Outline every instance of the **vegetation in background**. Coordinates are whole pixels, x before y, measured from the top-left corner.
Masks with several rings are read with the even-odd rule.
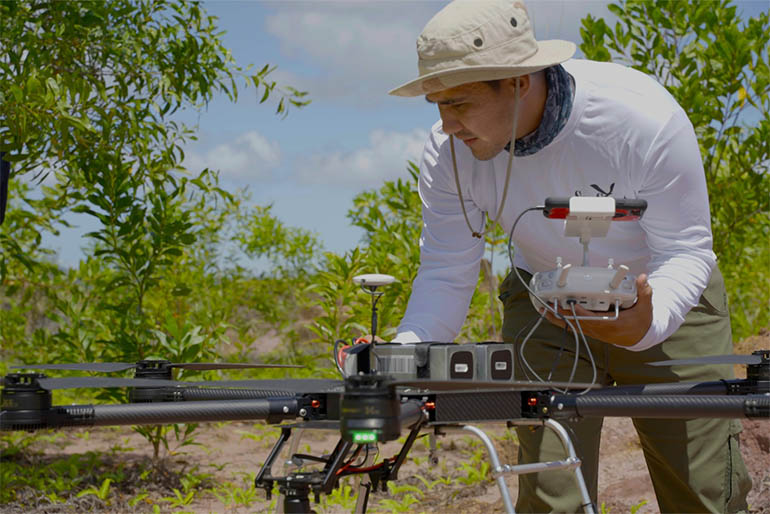
[[[215,233],[226,219],[211,215],[216,208],[226,213],[236,198],[218,187],[217,175],[207,169],[188,172],[182,168],[184,144],[194,138],[194,130],[173,120],[173,115],[183,109],[199,109],[219,93],[235,102],[240,87],[255,87],[260,103],[277,94],[279,115],[306,104],[305,94],[268,80],[269,65],[256,72],[238,66],[222,43],[215,21],[198,3],[179,0],[114,0],[107,2],[12,1],[0,3],[0,78],[0,149],[13,166],[13,183],[23,177],[41,182],[42,200],[29,199],[29,188],[13,186],[8,225],[0,233],[0,296],[9,298],[0,328],[4,352],[26,362],[134,361],[155,356],[182,362],[214,359],[229,319],[227,311],[205,309],[208,292],[189,297],[195,288],[213,285],[211,280],[197,280],[188,271],[207,267],[205,260],[220,241]],[[45,260],[45,251],[40,248],[40,234],[66,224],[63,215],[72,212],[91,216],[97,228],[85,236],[93,243],[77,269],[63,270]],[[167,445],[165,428],[138,428],[152,442],[156,461],[161,447]],[[101,397],[116,397],[116,392],[102,392]],[[17,323],[26,317],[35,323]]]
[[[590,16],[583,20],[581,31],[583,42],[580,47],[587,58],[606,61],[613,60],[632,66],[654,77],[665,86],[687,113],[695,129],[701,149],[710,197],[715,251],[727,285],[735,340],[757,333],[770,325],[770,156],[770,70],[768,48],[770,37],[770,15],[767,11],[754,18],[742,19],[736,7],[727,0],[704,2],[674,2],[662,0],[644,0],[610,4],[609,8],[619,19],[614,28]]]
[[[359,245],[341,254],[326,252],[315,234],[283,224],[267,206],[254,206],[245,191],[222,191],[215,171],[181,169],[183,144],[195,137],[194,129],[173,122],[173,112],[198,108],[221,92],[235,101],[241,83],[256,89],[258,102],[276,96],[278,115],[305,104],[305,94],[269,80],[269,65],[255,73],[236,65],[222,43],[215,21],[200,5],[177,0],[87,2],[0,1],[0,148],[13,162],[9,210],[0,232],[0,374],[8,371],[6,362],[88,362],[155,357],[178,361],[255,360],[304,364],[290,376],[337,376],[331,360],[331,343],[369,333],[371,298],[351,281],[360,273],[386,273],[397,277],[378,304],[379,336],[391,338],[404,311],[419,264],[420,205],[415,164],[409,163],[404,177],[356,195],[347,218],[366,233]],[[625,2],[610,7],[621,20],[614,30],[591,16],[583,20],[583,52],[592,59],[623,61],[657,77],[688,112],[699,136],[711,196],[715,246],[730,294],[734,333],[737,339],[770,325],[770,203],[769,144],[768,14],[743,22],[726,0],[701,4],[681,2]],[[258,500],[246,476],[222,484],[194,469],[165,468],[167,457],[192,441],[194,426],[138,428],[151,444],[155,462],[122,466],[119,453],[53,460],[40,454],[36,445],[55,444],[56,435],[2,434],[2,503],[71,502],[81,508],[185,508],[196,494],[212,494],[226,506],[249,505]],[[498,228],[487,236],[489,248],[459,341],[498,340],[501,316],[493,260],[502,254],[506,238]],[[96,221],[88,249],[78,266],[64,270],[41,242],[41,233],[56,233],[68,212],[81,212]],[[394,492],[390,510],[406,510],[427,491],[449,485],[431,476]],[[474,451],[454,482],[487,482],[488,473]],[[56,398],[82,402],[88,395],[80,391]],[[35,191],[19,177],[47,181]],[[279,341],[273,353],[259,347],[269,339]],[[331,502],[350,504],[349,488]],[[265,263],[262,273],[244,265],[244,261]],[[266,369],[260,378],[287,376]],[[100,392],[100,399],[117,399]]]

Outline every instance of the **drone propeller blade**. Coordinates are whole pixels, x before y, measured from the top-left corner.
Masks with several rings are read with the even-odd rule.
[[[392,385],[401,386],[408,386],[438,391],[486,390],[493,389],[516,390],[526,391],[550,389],[574,389],[578,390],[595,389],[602,387],[600,384],[595,384],[571,382],[548,382],[526,381],[513,381],[509,382],[464,380],[457,379],[455,380],[398,380],[391,383]]]
[[[13,369],[67,370],[76,371],[105,372],[105,373],[122,371],[139,367],[134,363],[111,362],[105,363],[75,363],[53,364],[35,364],[12,366]],[[270,364],[228,363],[172,363],[171,367],[202,371],[209,370],[238,369],[261,368],[303,368],[299,365]]]
[[[60,378],[41,378],[36,380],[43,389],[49,390],[83,388],[105,388],[128,387],[156,387],[160,388],[187,385],[183,382],[166,380],[144,379],[114,378],[108,377],[64,377]]]
[[[243,388],[257,390],[280,391],[285,391],[293,393],[304,393],[327,392],[344,384],[341,380],[327,379],[268,379],[264,380],[234,380],[183,382],[184,385],[195,386],[220,387]]]
[[[200,371],[209,370],[238,369],[261,368],[301,368],[304,366],[298,365],[274,364],[260,364],[238,363],[172,363],[171,366],[173,367]]]
[[[655,366],[689,365],[708,364],[727,364],[750,365],[760,364],[762,361],[761,355],[718,355],[689,359],[685,359],[651,362],[647,364]]]
[[[29,369],[52,370],[92,371],[95,372],[114,372],[128,370],[136,367],[136,364],[131,363],[113,362],[107,363],[75,363],[53,364],[32,364],[12,366],[13,369]]]

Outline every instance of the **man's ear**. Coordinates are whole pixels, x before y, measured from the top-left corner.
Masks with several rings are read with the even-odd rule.
[[[518,81],[519,88],[519,98],[521,99],[525,98],[530,91],[532,82],[529,74],[521,76],[504,79],[502,81],[503,88],[504,86],[507,92],[513,97],[515,90],[515,86]]]

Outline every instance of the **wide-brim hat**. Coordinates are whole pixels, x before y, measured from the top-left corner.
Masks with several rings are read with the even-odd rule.
[[[519,1],[503,0],[455,0],[435,15],[427,24],[417,40],[418,65],[419,77],[390,91],[391,95],[411,97],[428,94],[472,82],[486,81],[526,75],[556,65],[572,57],[576,50],[576,45],[570,41],[556,40],[537,41],[525,5]]]

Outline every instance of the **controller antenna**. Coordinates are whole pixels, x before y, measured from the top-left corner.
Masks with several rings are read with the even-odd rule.
[[[377,326],[377,309],[376,305],[379,299],[384,293],[381,291],[377,291],[377,287],[388,285],[395,281],[395,277],[385,274],[366,274],[353,277],[353,283],[360,285],[363,290],[372,297],[371,331],[372,343],[376,334]]]

